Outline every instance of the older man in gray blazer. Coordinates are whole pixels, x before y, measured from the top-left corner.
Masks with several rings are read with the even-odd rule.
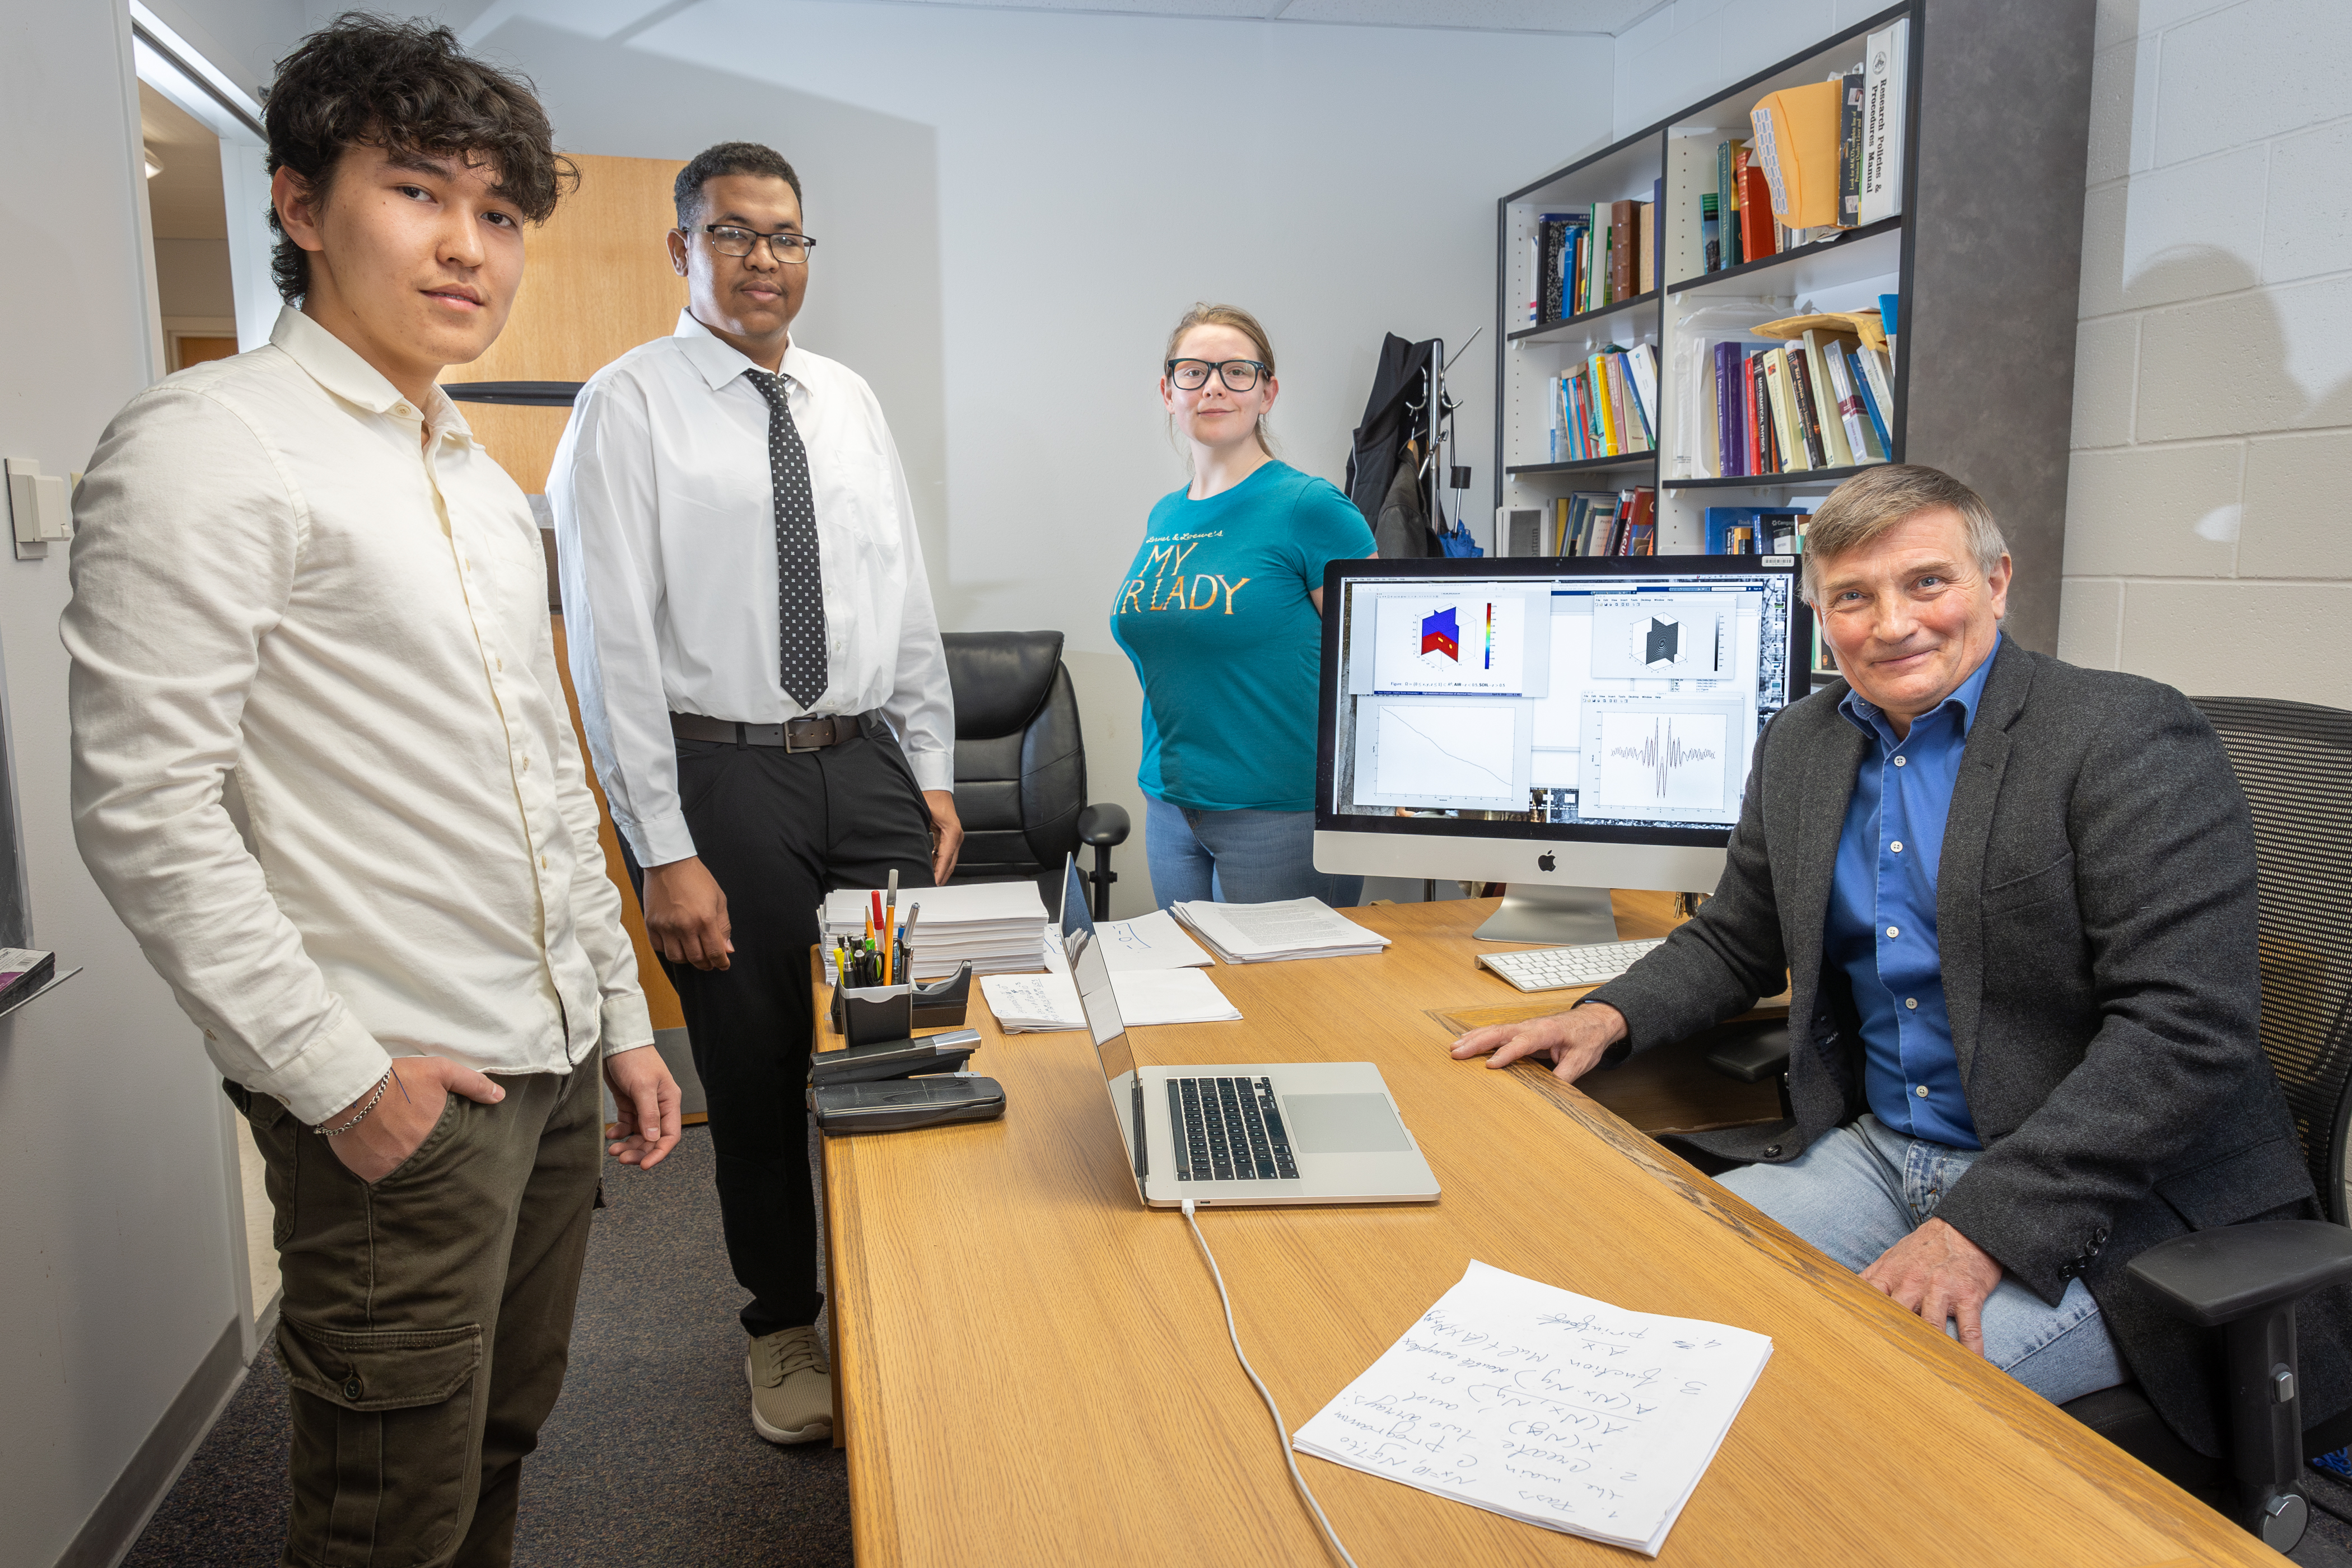
[[[2220,1453],[2213,1350],[2165,1312],[2122,1267],[2137,1252],[2190,1228],[2319,1214],[2285,1101],[2257,1040],[2256,862],[2248,809],[2217,736],[2179,692],[2130,675],[2079,669],[2003,641],[1999,632],[2011,566],[1997,525],[1973,489],[1934,468],[1889,465],[1846,482],[1822,507],[1810,530],[1804,586],[1846,681],[1778,714],[1761,740],[1717,894],[1661,947],[1565,1014],[1465,1035],[1453,1054],[1499,1065],[1539,1054],[1564,1080],[1731,1017],[1789,984],[1791,1123],[1699,1136],[1691,1142],[1744,1164],[1721,1183],[2054,1403],[2136,1377],[2172,1427],[2203,1453]],[[2342,1292],[2310,1299],[2302,1310],[2305,1414],[2315,1425],[2352,1405]]]

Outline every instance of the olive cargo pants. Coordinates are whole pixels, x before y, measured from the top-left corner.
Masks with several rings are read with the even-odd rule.
[[[347,1171],[328,1144],[272,1098],[225,1085],[251,1124],[266,1165],[284,1289],[275,1348],[290,1384],[292,1507],[283,1563],[291,1568],[500,1568],[510,1561],[521,1466],[560,1392],[603,1150],[598,1075],[593,1057],[570,1074],[502,1077],[507,1098],[488,1107],[452,1093],[436,1127],[406,1163],[372,1186]]]

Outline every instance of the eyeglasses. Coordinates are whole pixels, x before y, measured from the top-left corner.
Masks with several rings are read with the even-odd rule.
[[[737,258],[749,257],[760,240],[767,241],[772,253],[779,263],[792,265],[805,264],[809,251],[816,243],[813,237],[794,232],[763,233],[740,226],[723,225],[705,225],[702,229],[709,237],[712,249],[719,254]]]
[[[1194,359],[1177,359],[1167,362],[1166,371],[1171,384],[1180,390],[1196,391],[1205,387],[1213,371],[1227,388],[1236,393],[1251,391],[1268,368],[1261,362],[1241,359],[1215,362]]]

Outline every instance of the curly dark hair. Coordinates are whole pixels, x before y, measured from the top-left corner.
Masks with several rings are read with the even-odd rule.
[[[705,208],[705,186],[709,179],[729,175],[749,174],[783,179],[793,190],[796,203],[803,201],[801,182],[790,163],[766,145],[745,142],[730,142],[713,145],[695,156],[681,170],[674,183],[674,199],[678,227],[691,230]]]
[[[574,165],[553,150],[551,127],[529,79],[467,57],[450,29],[360,12],[347,12],[308,37],[280,62],[266,96],[267,169],[289,168],[322,202],[344,149],[356,144],[375,145],[390,153],[482,158],[496,166],[499,195],[515,203],[531,223],[543,222],[580,177]],[[280,296],[289,304],[299,303],[309,289],[309,256],[287,236],[273,205],[268,222],[278,236],[271,268]]]

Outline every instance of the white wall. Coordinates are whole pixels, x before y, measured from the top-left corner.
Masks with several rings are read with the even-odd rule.
[[[57,1559],[239,1313],[242,1235],[232,1228],[223,1103],[194,1033],[82,870],[68,816],[66,661],[55,627],[68,590],[63,552],[38,563],[0,556],[0,647],[37,942],[85,973],[0,1023],[0,1373],[7,1390],[0,1433],[0,1561],[45,1564]],[[83,467],[107,418],[150,378],[147,298],[140,232],[142,195],[127,22],[110,5],[10,6],[0,52],[0,138],[11,163],[0,205],[0,341],[8,346],[0,388],[0,451],[62,474]]]
[[[918,497],[934,590],[950,629],[1063,628],[1081,699],[1094,797],[1125,802],[1139,822],[1138,687],[1107,631],[1112,595],[1153,500],[1183,481],[1152,386],[1168,326],[1196,298],[1234,300],[1266,321],[1284,371],[1275,428],[1288,459],[1338,480],[1384,331],[1457,343],[1487,328],[1454,371],[1462,450],[1477,470],[1470,508],[1482,533],[1488,519],[1495,198],[1607,136],[1608,39],[776,0],[708,0],[636,33],[641,0],[505,0],[445,11],[478,46],[535,79],[567,148],[589,153],[684,158],[722,138],[766,140],[796,163],[819,248],[800,341],[865,373],[891,416]],[[1139,836],[1121,856],[1120,912],[1149,907]]]
[[[1628,135],[1885,10],[1892,0],[1674,0],[1615,39],[1613,137]]]
[[[2352,221],[2344,173],[2352,157],[2352,100],[2343,87],[2352,58],[2352,9],[2336,0],[2105,0],[2099,13],[2061,654],[2080,663],[2142,672],[2195,693],[2263,696],[2352,708],[2352,259],[2344,244]]]

